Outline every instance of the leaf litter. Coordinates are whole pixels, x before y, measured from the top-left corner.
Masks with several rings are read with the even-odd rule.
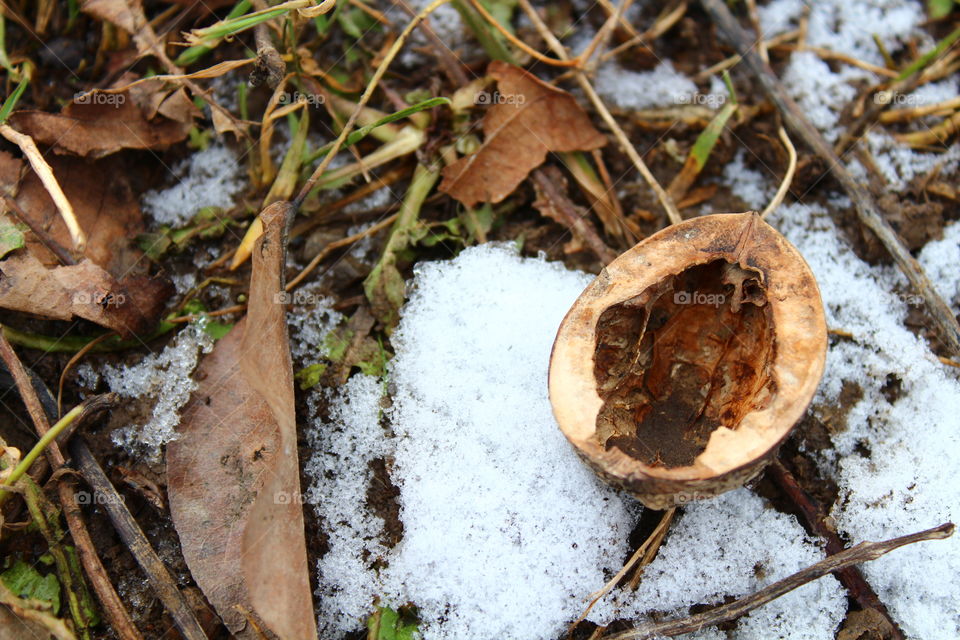
[[[555,172],[550,117],[529,118],[527,132],[546,141],[519,155],[486,125],[517,106],[502,100],[518,86],[560,106],[584,136],[572,149],[598,148],[605,140],[573,98],[520,68],[494,62],[489,71],[500,80],[481,126],[486,136],[475,159],[461,158],[445,169],[441,190],[470,205],[486,201],[482,223],[467,234],[439,215],[426,193],[411,225],[396,227],[387,285],[367,291],[381,324],[372,324],[358,283],[373,267],[368,262],[329,298],[333,273],[305,286],[287,314],[297,369],[324,368],[304,393],[309,449],[302,451],[322,537],[308,524],[308,551],[318,563],[317,611],[320,628],[333,637],[365,629],[379,638],[408,637],[415,626],[426,638],[557,637],[629,554],[640,509],[596,481],[558,438],[543,387],[548,346],[563,313],[590,277],[500,244],[459,250],[486,235],[561,260],[583,251],[559,226],[516,208],[530,204],[524,180],[539,164]],[[853,540],[883,538],[957,517],[947,474],[924,452],[953,447],[955,379],[903,323],[919,314],[898,271],[861,262],[843,238],[835,219],[850,203],[827,189],[807,204],[784,204],[771,221],[799,247],[822,282],[832,328],[842,331],[831,346],[827,380],[811,412],[825,416],[838,402],[843,385],[855,381],[865,391],[841,418],[830,447],[806,452],[840,488],[833,510],[839,528]],[[597,624],[670,615],[744,595],[824,556],[820,546],[778,502],[745,489],[685,506],[636,590],[616,589],[590,614]],[[145,366],[106,368],[108,382],[153,406],[115,432],[116,443],[150,455],[188,445],[170,439],[191,426],[176,415],[195,385],[205,385],[225,367],[211,353],[190,380],[190,372],[211,343],[199,320]],[[952,542],[912,548],[865,567],[868,576],[908,637],[954,637],[940,622],[957,615],[950,575],[956,572]],[[889,51],[932,46],[919,7],[887,2],[821,3],[809,11],[808,45],[832,48],[873,64],[885,64],[872,35]],[[723,630],[706,629],[690,637],[832,637],[848,612],[844,592],[833,578],[822,579],[759,609]],[[179,177],[214,187],[153,192],[142,204],[154,221],[181,227],[204,207],[244,207],[245,186],[226,147],[217,142],[178,167]],[[667,107],[697,99],[705,83],[690,81],[691,65],[680,54],[645,72],[610,61],[599,67],[597,90],[624,110]],[[855,99],[861,82],[876,80],[861,69],[823,63],[815,52],[796,52],[786,58],[788,85],[827,136],[843,128],[842,107]],[[720,138],[696,182],[721,187],[684,215],[709,212],[725,200],[762,208],[776,186],[756,157],[730,154],[731,141]],[[904,200],[926,193],[916,180],[932,171],[948,178],[956,172],[957,144],[938,154],[908,150],[891,137],[874,131],[866,135],[867,151],[892,190],[905,191]],[[921,237],[921,261],[954,305],[960,300],[956,272],[956,223]],[[134,101],[144,122],[163,131],[170,121],[186,125],[198,117],[186,92],[158,82]],[[157,43],[136,27],[139,2],[84,2],[84,9],[134,34],[140,54],[154,51]],[[117,264],[140,258],[120,231],[92,232],[98,268],[111,277]],[[92,158],[120,153],[131,140],[96,140],[94,134],[110,124],[92,112],[83,136],[58,149]],[[803,3],[775,0],[759,9],[768,36],[797,26]],[[663,150],[682,160],[695,134],[675,146],[650,141],[656,175],[667,181],[680,169]],[[11,218],[9,259],[41,244]],[[600,215],[597,250],[626,248]],[[181,245],[203,255],[220,241],[197,234]],[[906,427],[924,415],[939,425],[915,439]],[[452,10],[440,30],[459,37],[463,24]],[[877,174],[863,154],[849,162],[865,178]],[[497,165],[497,155],[520,161],[501,174],[483,168]],[[576,25],[579,39],[591,36],[596,19]],[[573,212],[592,215],[576,194],[569,194]],[[63,231],[49,209],[44,215],[62,244]],[[57,267],[47,251],[41,264],[46,279]],[[651,207],[635,199],[623,184],[627,206]],[[181,295],[203,278],[182,277]],[[90,220],[116,221],[93,206]],[[230,334],[216,344],[221,353],[231,351]],[[656,230],[637,216],[631,229]],[[293,384],[291,367],[283,367],[282,384]],[[718,95],[723,86],[714,77],[706,90]],[[167,146],[162,137],[145,143],[153,149]],[[937,95],[950,99],[957,88],[947,86]],[[198,392],[184,415],[194,415]],[[51,129],[58,120],[38,117]],[[470,210],[457,219],[476,221]]]

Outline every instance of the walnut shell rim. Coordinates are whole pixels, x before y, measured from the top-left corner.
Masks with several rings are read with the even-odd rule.
[[[799,252],[780,234],[752,212],[740,214],[713,214],[684,221],[650,236],[611,262],[583,292],[562,321],[552,350],[549,375],[549,394],[555,417],[566,438],[604,480],[629,492],[650,507],[659,509],[718,494],[742,485],[761,472],[808,407],[823,374],[827,342],[826,325],[820,295],[813,273]],[[763,408],[748,412],[733,429],[720,425],[710,435],[705,448],[689,465],[670,467],[646,464],[616,448],[605,448],[597,439],[597,419],[604,401],[598,393],[594,365],[598,323],[604,311],[632,299],[694,267],[721,260],[761,273],[776,348],[769,369],[777,388]]]

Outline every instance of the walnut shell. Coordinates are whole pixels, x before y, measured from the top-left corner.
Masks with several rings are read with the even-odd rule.
[[[609,264],[578,298],[559,327],[550,362],[549,391],[554,414],[564,435],[604,480],[629,492],[651,508],[662,509],[737,488],[761,472],[808,406],[823,373],[827,340],[823,308],[815,277],[797,249],[755,213],[706,215],[673,225],[642,241]]]

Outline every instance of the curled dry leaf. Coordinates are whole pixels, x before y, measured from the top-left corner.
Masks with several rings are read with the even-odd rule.
[[[171,291],[170,282],[145,276],[127,278],[122,283],[87,258],[78,264],[47,268],[30,251],[19,249],[0,262],[0,307],[61,320],[69,320],[80,317],[116,331],[124,337],[147,333],[155,324]]]
[[[604,136],[593,127],[588,116],[570,94],[546,84],[521,68],[495,60],[488,68],[488,74],[497,80],[498,90],[492,94],[484,92],[477,94],[476,102],[490,104],[482,122],[485,140],[476,152],[453,163],[443,170],[443,180],[439,189],[471,208],[478,202],[499,202],[513,192],[532,170],[544,162],[548,151],[556,152],[598,149],[606,143]]]
[[[110,158],[92,162],[70,157],[50,157],[50,164],[56,178],[73,207],[76,217],[88,240],[83,252],[86,259],[77,264],[62,265],[47,243],[55,243],[64,255],[71,241],[70,233],[47,191],[35,173],[24,169],[23,162],[0,151],[0,188],[17,201],[20,213],[31,228],[43,230],[43,240],[27,229],[23,231],[26,246],[7,255],[0,262],[0,306],[57,319],[69,320],[76,316],[90,320],[125,335],[147,333],[155,324],[174,289],[166,279],[149,277],[141,251],[133,245],[133,236],[142,230],[142,219],[137,199],[125,176],[125,165],[121,159]]]
[[[247,621],[245,613],[283,640],[315,640],[316,632],[309,580],[300,495],[292,368],[283,304],[284,224],[291,206],[286,201],[269,205],[261,214],[264,230],[254,249],[248,313],[200,364],[196,377],[200,383],[183,412],[179,438],[167,446],[168,499],[185,558],[193,576],[230,631],[242,640],[262,637]]]
[[[102,157],[124,149],[161,149],[185,139],[190,129],[190,123],[159,117],[149,121],[129,92],[87,94],[67,104],[60,114],[29,110],[15,112],[10,117],[11,124],[18,130],[31,136],[38,144],[51,145],[56,152],[91,157]],[[180,104],[176,112],[183,112]]]
[[[659,509],[714,495],[741,485],[761,472],[808,406],[823,373],[826,347],[826,326],[818,287],[806,262],[789,242],[754,213],[708,215],[671,226],[641,242],[608,265],[573,305],[560,327],[551,358],[549,381],[551,402],[561,430],[581,454],[605,480],[632,493],[646,505]]]

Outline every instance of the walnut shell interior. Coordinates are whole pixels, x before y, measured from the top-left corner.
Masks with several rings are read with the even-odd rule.
[[[826,330],[819,291],[809,267],[790,243],[754,213],[705,215],[668,228],[648,238],[613,261],[579,297],[560,326],[550,363],[550,396],[556,418],[566,437],[605,479],[630,491],[648,505],[660,508],[733,489],[761,471],[808,405],[824,370]]]

